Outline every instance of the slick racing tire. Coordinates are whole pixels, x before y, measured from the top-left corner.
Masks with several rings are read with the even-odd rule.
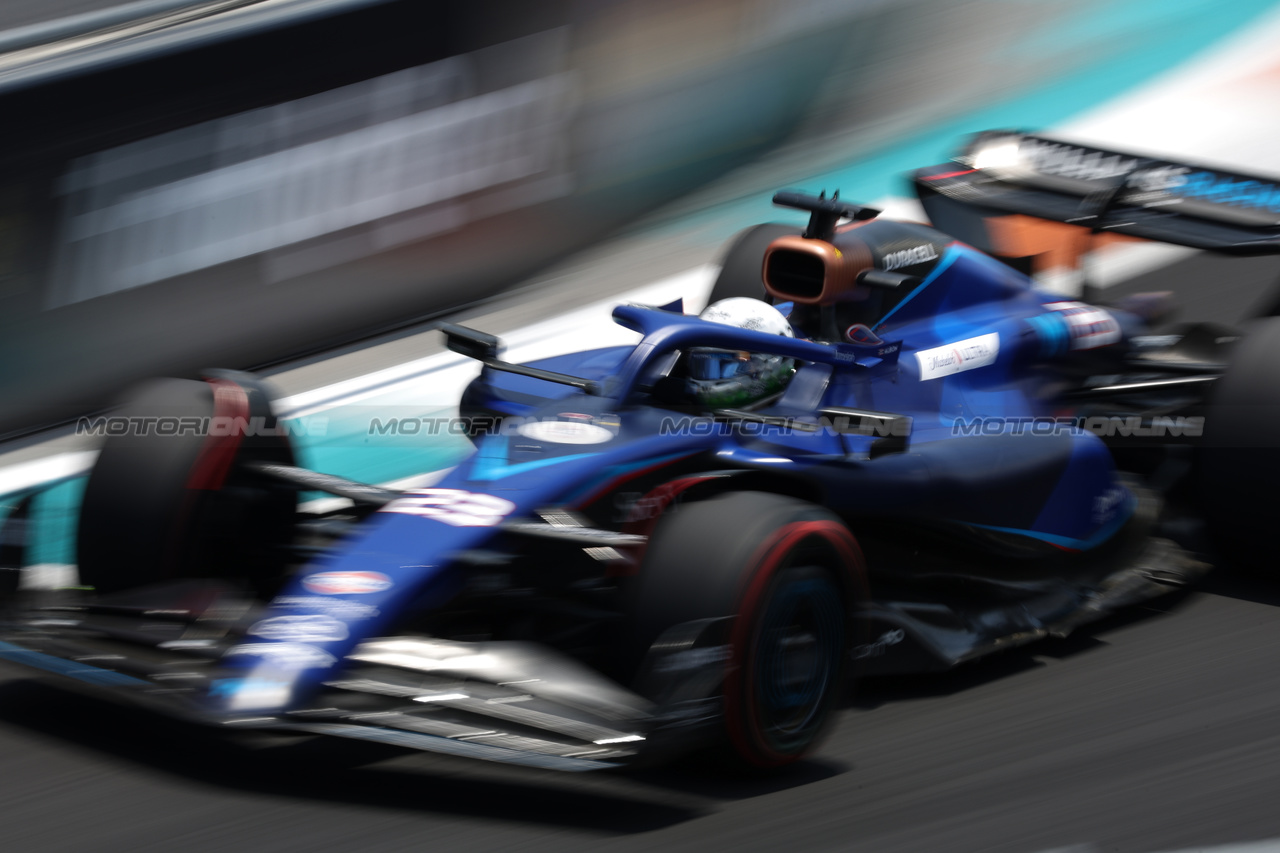
[[[1280,480],[1280,318],[1267,318],[1254,321],[1236,347],[1226,373],[1214,382],[1207,401],[1203,433],[1197,461],[1199,490],[1210,535],[1221,554],[1237,567],[1280,575],[1280,566],[1276,566],[1272,527],[1275,523],[1276,485]]]
[[[749,765],[772,767],[795,761],[811,749],[826,730],[842,690],[851,635],[851,615],[862,586],[863,564],[860,549],[845,524],[825,509],[793,498],[769,493],[740,492],[688,504],[661,519],[651,539],[633,592],[632,631],[638,646],[647,650],[668,628],[696,620],[733,617],[728,627],[729,648],[722,691],[725,734],[734,753]]]
[[[707,305],[732,297],[750,297],[772,303],[773,299],[768,295],[763,282],[763,263],[765,251],[771,242],[781,236],[798,235],[801,231],[792,226],[776,223],[766,223],[744,230],[737,235],[724,257],[722,268],[711,291]]]
[[[131,424],[124,434],[108,433],[85,489],[77,532],[78,564],[81,582],[102,594],[178,578],[217,577],[243,581],[260,593],[269,589],[285,568],[281,545],[290,538],[297,499],[294,490],[274,486],[244,469],[247,460],[292,464],[295,458],[286,436],[278,435],[265,393],[255,382],[221,378],[208,382],[171,379],[154,380],[137,388],[107,423]]]

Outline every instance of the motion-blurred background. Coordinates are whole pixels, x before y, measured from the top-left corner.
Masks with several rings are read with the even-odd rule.
[[[103,407],[128,382],[157,373],[188,375],[211,364],[249,368],[317,351],[489,296],[623,225],[736,169],[739,177],[691,203],[695,208],[768,192],[895,146],[925,130],[1101,66],[1168,62],[1238,25],[1269,4],[1238,0],[1209,15],[1203,3],[992,0],[715,0],[245,0],[105,2],[52,0],[0,5],[0,208],[0,435],[29,430]],[[845,192],[869,201],[866,188],[846,185]],[[1123,66],[1109,85],[1127,83]]]

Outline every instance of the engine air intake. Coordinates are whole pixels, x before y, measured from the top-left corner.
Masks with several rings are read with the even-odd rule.
[[[788,298],[807,301],[817,299],[822,295],[826,273],[822,258],[812,253],[778,248],[771,252],[768,256],[764,273],[764,279],[775,294]]]

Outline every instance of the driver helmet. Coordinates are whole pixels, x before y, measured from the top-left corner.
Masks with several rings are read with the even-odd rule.
[[[754,353],[714,348],[691,348],[688,353],[688,384],[693,397],[701,404],[714,407],[739,407],[757,402],[783,390],[795,372],[793,359],[767,353]],[[713,322],[794,338],[794,333],[786,317],[772,305],[757,299],[745,297],[734,297],[715,302],[700,314],[700,318]]]

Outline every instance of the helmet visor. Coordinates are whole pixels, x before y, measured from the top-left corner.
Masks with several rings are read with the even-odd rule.
[[[705,349],[696,349],[689,352],[688,363],[688,371],[690,378],[697,380],[723,380],[748,373],[751,362],[749,353],[725,350]]]

